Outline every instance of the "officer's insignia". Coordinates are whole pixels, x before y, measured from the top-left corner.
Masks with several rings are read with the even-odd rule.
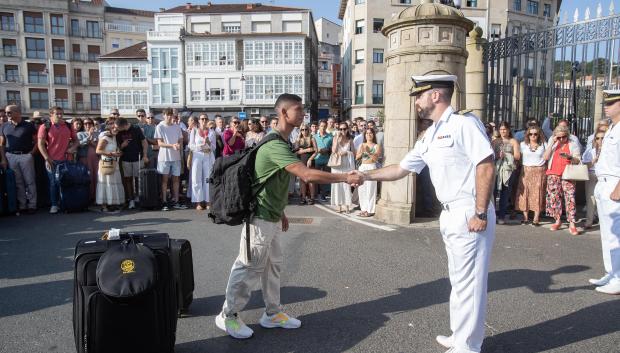
[[[442,139],[451,138],[451,135],[441,135],[443,136],[438,136],[437,138],[438,140]]]
[[[123,274],[127,274],[135,272],[135,264],[133,260],[127,259],[123,261],[122,261],[120,266]]]
[[[460,115],[464,115],[466,114],[474,112],[472,111],[474,110],[464,109],[466,110],[461,110],[456,113],[456,114]]]

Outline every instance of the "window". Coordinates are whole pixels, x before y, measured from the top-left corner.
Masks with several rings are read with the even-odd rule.
[[[6,100],[7,105],[13,104],[17,105],[21,105],[21,95],[20,91],[7,91],[6,94],[7,102]]]
[[[99,74],[99,70],[97,69],[89,69],[89,78],[88,76],[90,86],[99,86],[100,81]]]
[[[521,11],[522,9],[522,1],[520,0],[513,0],[513,10],[517,11]]]
[[[246,77],[245,86],[245,98],[248,100],[256,100],[273,102],[284,92],[296,94],[302,96],[304,95],[303,86],[304,82],[303,75],[259,75],[253,76],[251,75]]]
[[[75,93],[74,95],[74,99],[75,109],[79,110],[83,110],[84,109],[83,94],[84,93]]]
[[[362,19],[360,20],[356,20],[355,34],[361,34],[363,33],[364,25],[364,20]]]
[[[65,45],[64,40],[62,40],[52,39],[52,58],[56,60],[65,60]]]
[[[355,4],[357,5],[366,3],[365,2],[365,0],[355,0]]]
[[[63,108],[64,109],[69,109],[68,94],[66,89],[56,89],[54,92],[54,104]]]
[[[99,110],[101,105],[100,106],[101,101],[100,94],[98,93],[91,93],[90,96],[90,100],[91,110]]]
[[[67,81],[66,66],[64,65],[53,64],[54,82],[54,84],[62,84],[66,85],[68,80]]]
[[[501,24],[492,24],[491,27],[491,38],[493,38],[497,39],[501,38]]]
[[[119,49],[120,47],[120,39],[118,38],[112,38],[111,41],[111,45],[113,49]]]
[[[204,22],[202,23],[192,23],[191,26],[191,31],[194,33],[207,33],[211,31],[211,26],[209,22]]]
[[[401,4],[405,4],[409,5],[411,4],[411,0],[399,0],[400,5]]]
[[[30,109],[49,109],[49,104],[48,91],[44,89],[36,89],[32,88],[29,90],[30,98]]]
[[[223,22],[222,25],[222,32],[229,33],[240,33],[241,31],[241,26],[239,22]]]
[[[91,38],[102,38],[102,35],[99,22],[95,21],[86,21],[86,37]]]
[[[466,6],[469,7],[471,7],[476,8],[477,6],[478,1],[476,0],[467,0],[466,2]]]
[[[319,65],[321,70],[329,70],[329,66],[327,61],[320,61]]]
[[[512,34],[515,36],[519,35],[521,31],[519,26],[513,26],[512,30]]]
[[[26,38],[26,53],[27,58],[43,59],[46,57],[45,52],[45,44],[44,39],[36,38]]]
[[[302,22],[300,21],[283,21],[282,24],[283,32],[296,33],[301,33],[302,31]]]
[[[186,44],[186,61],[188,66],[193,67],[206,67],[216,68],[216,67],[227,70],[233,70],[235,67],[235,41],[208,41],[210,42],[196,43],[190,43]]]
[[[373,21],[373,31],[374,33],[378,33],[382,31],[381,30],[384,24],[384,19],[380,18],[374,18]]]
[[[24,28],[25,32],[34,33],[45,33],[42,13],[25,12],[23,13],[24,23]]]
[[[74,81],[74,84],[79,85],[83,85],[84,83],[84,79],[83,81],[81,69],[74,69],[73,77]]]
[[[2,52],[0,56],[9,57],[17,57],[18,55],[17,47],[15,39],[2,39]]]
[[[100,54],[100,47],[96,45],[88,45],[87,49],[88,51],[88,61],[91,62],[95,62],[97,61]]]
[[[65,30],[64,21],[63,15],[59,14],[51,14],[50,16],[51,32],[53,34],[59,35],[63,35],[65,34]]]
[[[4,72],[5,76],[5,81],[10,82],[19,82],[19,73],[18,66],[16,65],[6,65],[4,66],[5,70]]]
[[[543,16],[549,18],[551,17],[551,4],[544,4]]]
[[[245,66],[261,65],[300,65],[304,63],[304,45],[303,41],[271,41],[249,40],[244,42],[244,62]]]
[[[373,63],[383,63],[384,61],[384,50],[382,49],[373,49]]]
[[[71,22],[71,30],[70,34],[73,36],[78,36],[80,35],[79,20],[77,19],[72,19]]]
[[[373,104],[383,104],[383,98],[384,82],[382,81],[373,81],[372,92],[372,100]]]
[[[355,84],[355,104],[363,104],[364,102],[364,82],[362,81],[356,81]]]
[[[364,50],[356,50],[355,53],[355,64],[359,64],[364,63]]]
[[[80,44],[72,44],[72,61],[73,59],[75,61],[80,60],[80,50],[81,52]]]
[[[195,102],[201,100],[201,79],[196,78],[192,78],[191,80],[190,78],[190,100]]]
[[[11,13],[0,12],[0,30],[7,31],[15,31],[15,22],[14,15]]]
[[[527,13],[529,14],[538,15],[538,11],[539,3],[538,1],[528,0],[527,5]]]
[[[255,33],[270,33],[271,31],[271,23],[269,22],[252,22],[252,32]]]

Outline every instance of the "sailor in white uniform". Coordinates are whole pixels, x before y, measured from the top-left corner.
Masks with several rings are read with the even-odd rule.
[[[611,120],[611,125],[604,137],[603,142],[596,166],[596,173],[598,180],[594,192],[598,209],[605,274],[601,279],[590,279],[590,283],[597,285],[596,290],[603,293],[615,295],[620,295],[620,125],[620,90],[604,90],[605,115]]]
[[[487,282],[490,257],[495,235],[495,211],[490,199],[494,180],[493,151],[487,138],[483,124],[473,114],[457,115],[450,104],[457,78],[452,75],[413,76],[414,86],[411,95],[416,97],[415,106],[418,119],[430,119],[434,122],[399,165],[393,165],[365,173],[364,180],[392,181],[405,177],[411,172],[419,173],[425,166],[429,167],[432,182],[443,209],[440,218],[440,229],[445,245],[448,258],[449,276],[452,288],[450,299],[450,336],[437,336],[437,341],[452,353],[469,353],[480,352],[484,336],[487,298]]]

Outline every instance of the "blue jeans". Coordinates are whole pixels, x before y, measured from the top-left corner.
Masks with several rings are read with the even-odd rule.
[[[55,174],[56,174],[57,165],[65,161],[53,161],[55,167],[50,171],[46,169],[48,177],[49,183],[49,190],[50,200],[51,206],[59,206],[59,184]]]
[[[512,194],[512,190],[516,173],[517,171],[513,172],[508,181],[507,185],[502,186],[502,188],[499,192],[499,200],[498,219],[504,219],[507,212],[509,198],[510,198]]]

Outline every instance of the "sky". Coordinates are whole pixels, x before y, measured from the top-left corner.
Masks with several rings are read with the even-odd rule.
[[[340,0],[244,0],[246,1],[230,0],[221,1],[215,0],[210,0],[214,3],[241,3],[260,2],[267,5],[291,6],[311,9],[315,20],[321,17],[324,17],[334,22],[338,23],[342,22],[338,19],[338,12]],[[207,3],[209,0],[181,0],[177,1],[171,0],[134,0],[130,2],[126,0],[106,0],[111,6],[126,7],[157,11],[160,7],[169,8],[185,4],[187,2],[191,2],[196,4]],[[561,13],[567,12],[569,20],[572,22],[575,9],[579,7],[580,20],[583,19],[586,7],[590,7],[592,18],[595,17],[597,4],[601,2],[603,9],[603,14],[607,16],[610,0],[563,0],[562,4]],[[620,13],[620,0],[614,0],[616,8],[616,13]],[[367,0],[370,1],[378,1],[376,0]]]

